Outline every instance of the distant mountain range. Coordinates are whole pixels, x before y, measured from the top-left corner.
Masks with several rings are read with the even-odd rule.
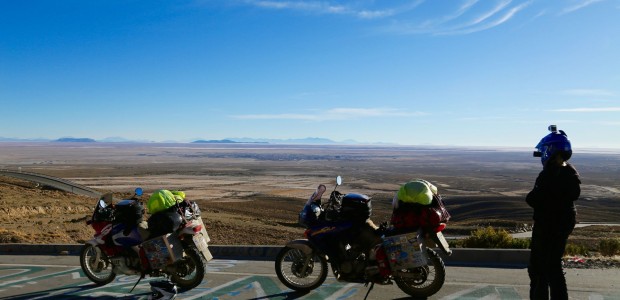
[[[355,140],[335,141],[326,138],[312,137],[307,138],[293,139],[271,139],[261,138],[257,139],[253,138],[229,138],[218,140],[212,140],[196,139],[190,142],[176,141],[163,141],[159,143],[182,143],[223,144],[246,143],[273,144],[287,144],[310,145],[348,145],[361,144]],[[65,137],[57,139],[46,139],[42,138],[32,139],[8,138],[0,137],[0,142],[61,142],[84,143],[92,143],[96,142],[105,143],[158,143],[154,141],[144,140],[132,140],[119,137],[110,137],[99,140],[84,137],[80,138],[70,137]]]
[[[224,140],[197,140],[190,143],[199,143],[216,144],[222,144],[235,143],[239,143],[237,142],[232,140],[226,139],[222,139]]]
[[[95,140],[90,138],[62,138],[55,140],[55,142],[95,142]]]

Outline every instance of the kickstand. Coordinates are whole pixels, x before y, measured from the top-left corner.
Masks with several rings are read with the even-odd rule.
[[[145,274],[143,272],[140,277],[136,283],[130,291],[129,293],[131,293],[139,283],[141,280],[141,279],[145,278]]]
[[[366,300],[370,292],[373,288],[375,283],[373,282],[372,282],[368,291],[364,299],[365,300]]]

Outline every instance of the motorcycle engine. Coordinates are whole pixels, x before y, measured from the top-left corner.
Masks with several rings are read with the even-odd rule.
[[[128,251],[123,251],[121,255],[110,258],[110,260],[113,266],[113,271],[118,274],[133,275],[140,275],[140,261],[138,256],[133,250],[129,249]]]
[[[354,247],[349,246],[344,249],[346,249],[346,253],[343,260],[339,266],[339,274],[344,278],[363,278],[368,261],[365,254],[361,251]]]

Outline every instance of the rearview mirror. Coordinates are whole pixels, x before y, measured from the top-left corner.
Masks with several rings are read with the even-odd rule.
[[[342,178],[341,176],[337,176],[336,180],[337,186],[341,185],[342,183]]]

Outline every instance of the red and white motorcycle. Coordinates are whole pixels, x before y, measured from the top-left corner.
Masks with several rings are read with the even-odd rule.
[[[189,290],[199,285],[204,278],[206,271],[206,263],[213,258],[207,246],[210,240],[200,215],[200,210],[195,202],[186,201],[184,206],[177,203],[175,221],[170,223],[176,228],[171,228],[170,233],[165,234],[143,240],[143,236],[148,235],[148,231],[140,228],[133,219],[141,218],[144,209],[138,198],[143,194],[142,188],[137,188],[132,199],[123,200],[117,203],[106,203],[103,198],[98,201],[91,219],[86,222],[96,231],[94,237],[85,243],[80,254],[80,265],[85,275],[98,286],[104,285],[113,281],[117,274],[134,275],[141,275],[140,279],[147,275],[154,277],[166,276],[182,290]]]

